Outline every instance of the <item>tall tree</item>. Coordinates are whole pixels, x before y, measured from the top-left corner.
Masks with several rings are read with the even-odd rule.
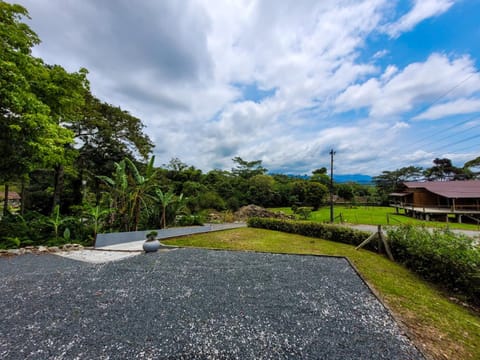
[[[480,156],[476,158],[466,162],[463,167],[463,169],[471,174],[471,178],[478,178],[480,174]],[[469,168],[473,168],[472,167],[477,169],[472,170]]]
[[[31,48],[40,42],[38,37],[22,20],[29,17],[26,9],[19,5],[13,5],[0,1],[0,140],[0,147],[2,154],[0,161],[0,177],[5,181],[25,176],[34,166],[54,163],[64,158],[65,152],[65,147],[73,141],[72,133],[61,125],[52,115],[52,110],[40,97],[37,91],[39,87],[45,89],[52,85],[49,78],[44,77],[46,69],[42,61],[31,55]]]
[[[143,125],[140,119],[134,116],[118,107],[102,102],[87,92],[81,120],[67,125],[74,133],[80,145],[78,149],[79,153],[76,163],[79,173],[80,180],[86,180],[87,174],[109,176],[114,170],[114,164],[119,162],[126,158],[134,159],[138,157],[146,160],[153,149],[153,144],[149,137],[143,133]],[[96,194],[99,195],[100,184],[95,176],[90,178]]]
[[[245,179],[248,179],[254,176],[259,175],[265,174],[268,170],[262,166],[262,160],[247,161],[238,156],[232,159],[236,166],[232,169],[232,173],[241,177]]]
[[[402,182],[409,181],[415,181],[421,179],[422,175],[422,168],[414,166],[409,166],[391,171],[383,171],[380,175],[373,177],[373,181],[378,189],[381,196],[386,197],[390,193],[395,191]]]

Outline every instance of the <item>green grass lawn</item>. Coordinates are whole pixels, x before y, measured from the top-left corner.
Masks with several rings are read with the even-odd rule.
[[[183,237],[165,241],[168,245],[236,250],[282,253],[335,255],[348,257],[368,283],[401,323],[407,328],[417,346],[435,359],[479,359],[480,349],[480,316],[449,300],[443,293],[402,266],[390,261],[384,257],[365,250],[356,251],[353,246],[307,237],[259,229],[243,228],[238,229]]]
[[[431,221],[423,221],[409,217],[403,214],[396,214],[395,209],[391,207],[361,206],[352,207],[344,206],[334,206],[335,223],[340,223],[341,221],[352,224],[388,225],[410,224],[419,225],[424,225],[430,227],[446,227],[447,225],[452,229],[458,229],[475,230],[480,231],[480,226],[471,224],[461,224],[455,223],[453,217],[450,223]],[[312,212],[309,220],[321,222],[329,222],[330,218],[330,208],[326,206],[316,211]],[[276,211],[282,211],[287,214],[293,214],[291,208],[274,208],[269,210]]]

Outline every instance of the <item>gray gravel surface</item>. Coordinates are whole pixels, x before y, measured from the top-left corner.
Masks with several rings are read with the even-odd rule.
[[[124,260],[100,265],[82,263],[52,255],[28,255],[0,259],[0,359],[424,359],[400,330],[387,311],[373,295],[345,259],[339,258],[185,249],[179,249],[163,253],[145,254]]]

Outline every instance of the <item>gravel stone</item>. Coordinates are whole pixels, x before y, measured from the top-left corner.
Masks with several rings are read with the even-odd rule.
[[[290,359],[424,359],[421,354],[401,331],[388,312],[363,282],[345,259],[339,258],[188,249],[179,249],[175,251],[144,254],[123,260],[99,265],[80,262],[48,254],[0,258],[0,359]]]

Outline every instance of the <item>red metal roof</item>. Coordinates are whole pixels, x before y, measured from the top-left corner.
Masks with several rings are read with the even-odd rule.
[[[435,194],[448,198],[480,198],[480,180],[467,180],[465,181],[438,181],[416,182],[405,182],[404,185],[408,188],[423,188]]]
[[[8,199],[11,200],[19,200],[21,199],[20,195],[16,192],[12,191],[9,191],[8,194]],[[4,193],[2,190],[0,193],[0,200],[3,200],[5,198]]]

